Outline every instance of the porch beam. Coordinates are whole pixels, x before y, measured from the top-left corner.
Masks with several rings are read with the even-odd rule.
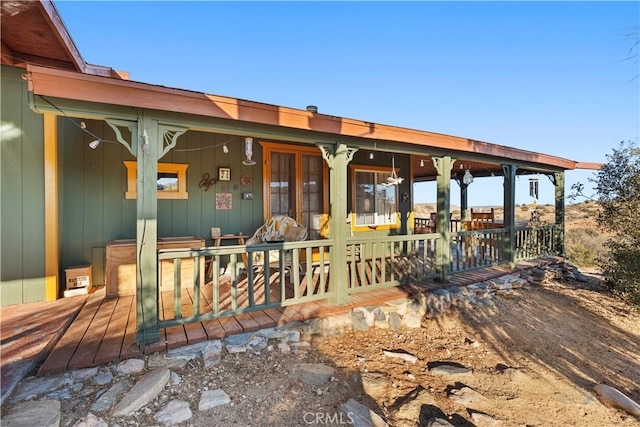
[[[439,279],[444,282],[449,280],[451,276],[450,266],[451,264],[451,236],[449,223],[450,219],[450,198],[451,172],[455,159],[449,156],[433,157],[434,165],[438,173],[437,180],[437,203],[436,226],[436,233],[440,236],[437,243],[436,266],[436,273]]]
[[[347,254],[347,236],[351,235],[347,221],[347,202],[348,186],[347,182],[348,164],[357,150],[344,144],[326,145],[318,144],[329,169],[330,193],[330,205],[329,228],[330,238],[334,240],[335,244],[329,252],[331,265],[338,267],[332,268],[330,276],[331,304],[343,304],[349,301],[347,270],[346,266]]]
[[[132,146],[137,146],[137,211],[136,292],[137,324],[136,342],[141,346],[156,341],[160,340],[158,311],[157,260],[157,162],[159,147],[162,142],[159,133],[159,125],[157,119],[146,118],[142,115],[132,133]]]
[[[564,172],[559,172],[554,174],[555,196],[555,222],[557,230],[556,239],[556,248],[559,255],[563,257],[565,256],[565,176]]]
[[[515,266],[515,187],[516,173],[518,166],[514,164],[503,164],[504,186],[503,205],[504,203],[504,226],[509,231],[506,235],[507,240],[504,245],[505,259],[513,269]]]

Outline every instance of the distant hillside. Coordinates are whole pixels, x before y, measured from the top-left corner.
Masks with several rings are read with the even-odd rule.
[[[596,228],[596,223],[595,218],[599,209],[599,205],[594,202],[584,202],[565,206],[565,225],[566,229],[579,228]],[[555,220],[555,206],[548,204],[546,205],[538,205],[537,209],[540,214],[540,219],[542,222],[553,223]],[[422,203],[414,205],[414,210],[417,217],[428,217],[430,213],[436,211],[436,203]],[[517,221],[528,221],[531,217],[531,212],[534,207],[530,204],[517,205],[515,211]],[[497,220],[502,220],[504,215],[503,207],[499,206],[493,206],[495,214]],[[455,219],[460,218],[460,207],[456,205],[451,205],[451,211]],[[473,208],[482,211],[486,211],[491,210],[492,206],[473,206]]]

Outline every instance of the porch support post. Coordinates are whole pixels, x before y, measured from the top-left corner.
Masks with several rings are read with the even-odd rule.
[[[506,227],[508,231],[504,247],[505,255],[505,260],[509,263],[512,268],[515,267],[515,182],[517,167],[515,164],[502,164],[504,179],[504,195],[503,199],[504,209],[504,227]]]
[[[460,201],[461,217],[461,221],[469,221],[470,219],[468,213],[468,190],[469,184],[466,184],[459,180],[460,188]]]
[[[331,272],[330,277],[330,286],[332,290],[330,300],[331,304],[343,304],[349,301],[347,270],[346,266],[348,237],[350,233],[347,222],[347,167],[357,149],[351,148],[344,144],[338,143],[334,146],[328,145],[319,145],[324,158],[328,165],[329,169],[330,193],[330,206],[329,229],[330,237],[335,241],[335,246],[331,248],[330,255]]]
[[[137,262],[136,281],[137,329],[136,341],[140,346],[159,340],[160,336],[158,324],[158,291],[157,280],[158,274],[157,253],[157,163],[160,143],[157,121],[142,117],[133,133],[132,140],[132,151],[137,152],[137,249],[136,258]]]
[[[565,257],[565,173],[563,171],[554,173],[553,180],[555,187],[555,222],[557,229],[555,239],[556,237],[556,248],[558,255]]]
[[[450,279],[451,275],[450,269],[451,263],[451,247],[450,218],[450,200],[451,170],[455,159],[449,156],[433,157],[433,163],[438,173],[437,180],[437,204],[436,227],[436,233],[440,236],[437,243],[436,266],[436,272],[438,279],[444,282]]]

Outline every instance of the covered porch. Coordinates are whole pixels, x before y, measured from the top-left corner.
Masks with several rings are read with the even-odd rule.
[[[97,281],[109,276],[109,242],[133,238],[128,285],[136,307],[135,344],[144,347],[162,341],[162,331],[172,328],[320,301],[338,307],[354,302],[361,293],[398,287],[424,280],[447,283],[472,270],[500,266],[513,267],[520,261],[548,255],[563,255],[564,209],[564,170],[579,167],[577,162],[472,140],[325,115],[313,110],[298,110],[138,83],[30,66],[28,72],[32,109],[45,115],[45,145],[52,155],[45,157],[54,182],[47,189],[48,210],[61,213],[63,234],[56,222],[47,222],[46,256],[60,273],[64,264],[83,262],[96,265]],[[462,213],[460,224],[471,221],[466,216],[469,169],[479,176],[499,176],[504,203],[504,221],[479,227],[450,227],[452,182],[459,182]],[[515,224],[515,177],[534,173],[548,176],[555,185],[555,224]],[[288,215],[310,230],[308,240],[247,245],[214,246],[208,234],[212,227],[248,236],[273,215]],[[428,233],[421,232],[413,207],[413,183],[432,180],[437,184],[437,208]],[[188,234],[204,243],[163,249],[160,244]],[[253,264],[255,253],[277,260],[260,267]],[[165,282],[164,265],[170,265],[173,278]],[[57,156],[63,157],[64,168],[58,170]]]

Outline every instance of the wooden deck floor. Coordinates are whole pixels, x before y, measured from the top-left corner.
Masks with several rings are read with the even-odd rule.
[[[326,300],[270,309],[161,329],[161,340],[142,349],[135,344],[136,321],[135,296],[106,299],[104,289],[100,289],[89,296],[85,305],[40,367],[39,373],[54,373],[74,369],[90,367],[174,348],[207,340],[222,338],[231,335],[313,318],[321,318],[348,311],[357,306],[375,305],[416,294],[454,285],[461,286],[505,275],[513,271],[505,267],[491,267],[454,275],[451,280],[445,284],[433,281],[417,281],[407,286],[381,289],[353,294],[350,303],[338,306],[329,304]],[[547,260],[537,260],[520,264],[517,270],[553,261]],[[161,310],[168,310],[166,303],[173,302],[172,295],[164,294]],[[202,296],[201,304],[206,303],[206,297]]]

